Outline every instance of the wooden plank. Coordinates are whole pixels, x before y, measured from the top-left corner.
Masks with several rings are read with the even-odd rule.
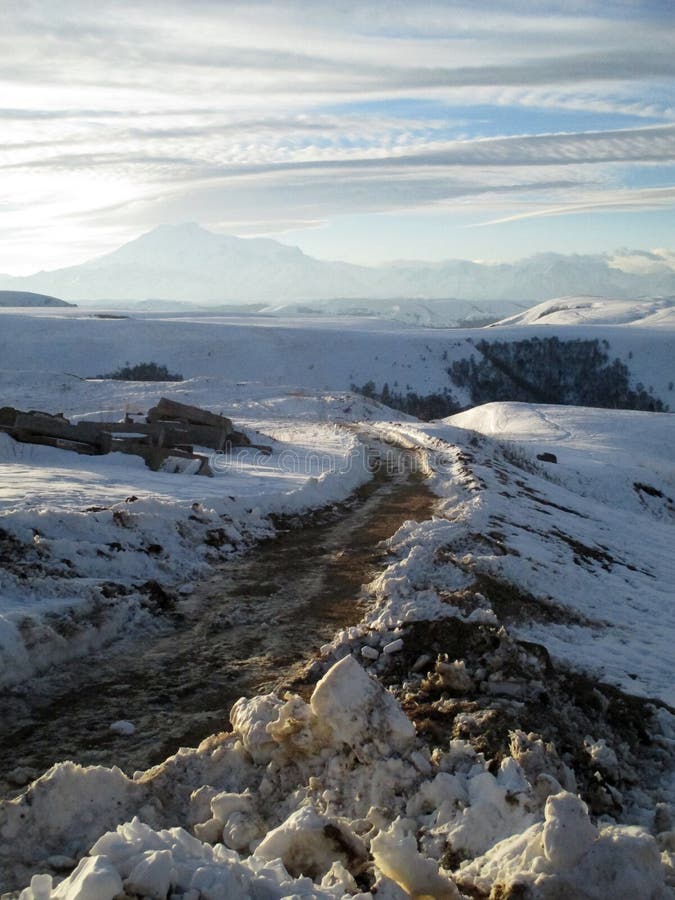
[[[97,425],[101,430],[112,433],[127,434],[149,434],[156,430],[157,426],[144,423],[110,422],[91,423]]]
[[[125,453],[138,454],[140,449],[147,448],[151,445],[145,439],[141,438],[136,439],[124,438],[117,439],[113,437],[111,444],[111,452],[121,452]]]
[[[196,474],[206,476],[213,476],[208,457],[201,454],[197,454],[182,448],[162,448],[138,442],[124,441],[124,447],[120,448],[122,452],[133,454],[142,457],[149,468],[155,471],[170,457],[200,461],[200,467]]]

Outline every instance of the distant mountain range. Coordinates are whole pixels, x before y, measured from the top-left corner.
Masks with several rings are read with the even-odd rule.
[[[639,251],[622,251],[621,259],[638,259],[637,264],[620,266],[610,255],[562,255],[549,252],[512,263],[488,264],[455,259],[437,263],[400,262],[374,267],[317,260],[294,248],[270,239],[243,239],[210,232],[195,224],[162,225],[114,251],[76,266],[21,277],[0,275],[0,288],[53,294],[74,302],[134,302],[156,297],[163,301],[183,301],[202,305],[256,303],[276,308],[290,304],[321,305],[320,313],[331,313],[330,301],[358,301],[355,308],[367,314],[370,300],[405,301],[461,300],[473,305],[468,312],[475,318],[496,318],[532,304],[564,295],[590,294],[620,298],[675,295],[675,266],[672,253],[661,257]]]

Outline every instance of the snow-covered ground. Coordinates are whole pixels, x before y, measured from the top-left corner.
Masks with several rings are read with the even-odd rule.
[[[152,627],[151,617],[135,594],[102,595],[103,582],[183,584],[201,576],[211,562],[271,532],[270,513],[293,513],[342,499],[368,477],[361,440],[375,439],[410,448],[439,500],[433,519],[405,523],[388,543],[389,560],[367,588],[372,600],[362,621],[336,635],[307,669],[303,695],[265,695],[237,701],[231,713],[231,728],[139,774],[60,762],[15,799],[0,802],[0,888],[27,887],[21,900],[111,900],[121,894],[156,898],[402,898],[513,897],[590,900],[672,897],[675,884],[675,724],[672,673],[675,620],[673,415],[494,403],[430,424],[408,419],[344,392],[345,381],[392,380],[393,361],[408,360],[415,390],[435,383],[457,347],[465,355],[470,333],[407,330],[371,322],[348,334],[330,323],[272,328],[266,323],[105,320],[61,317],[3,317],[2,402],[90,419],[147,410],[163,393],[225,413],[274,448],[270,458],[248,450],[209,478],[149,471],[132,457],[87,458],[1,439],[0,518],[4,679],[9,682],[131,628]],[[622,353],[643,382],[666,390],[672,355],[672,330],[620,325],[600,329],[617,355]],[[140,354],[184,373],[188,380],[168,386],[83,381],[61,372],[95,375]],[[571,336],[597,335],[598,326],[555,328]],[[489,330],[495,336],[533,333],[526,327]]]
[[[426,394],[450,389],[462,407],[471,401],[467,392],[453,383],[447,371],[453,362],[475,355],[477,341],[511,341],[556,336],[561,340],[606,340],[609,360],[620,359],[630,371],[632,388],[639,383],[665,403],[672,406],[675,377],[675,329],[672,321],[616,325],[611,318],[602,325],[579,324],[573,315],[560,324],[541,325],[535,329],[526,324],[475,329],[422,328],[374,318],[329,318],[277,319],[253,317],[145,315],[135,312],[124,319],[102,319],[83,309],[0,311],[0,390],[6,404],[57,402],[67,409],[76,378],[109,373],[128,363],[155,361],[188,378],[212,376],[236,382],[251,382],[287,390],[292,386],[321,391],[343,391],[373,381],[379,391],[386,382],[393,392]],[[653,309],[653,301],[640,302],[643,308]],[[96,397],[96,386],[90,385],[91,397]]]
[[[1,855],[13,884],[33,878],[25,897],[112,897],[123,891],[148,896],[306,897],[368,897],[375,878],[378,898],[487,896],[491,890],[530,890],[530,897],[606,898],[668,898],[673,832],[675,718],[662,706],[645,704],[641,726],[649,732],[649,747],[631,744],[630,723],[604,714],[619,702],[611,687],[672,702],[672,649],[675,632],[672,589],[673,473],[668,457],[674,421],[670,415],[492,404],[438,424],[371,422],[365,428],[374,436],[415,448],[439,498],[438,515],[426,522],[405,524],[390,541],[391,561],[370,587],[374,602],[362,623],[346,630],[323,648],[311,701],[267,695],[236,703],[231,715],[233,729],[130,779],[118,770],[58,764],[17,799],[0,805]],[[497,713],[529,727],[531,715],[541,715],[542,739],[528,727],[512,730],[507,754],[493,758],[477,749]],[[577,735],[584,759],[546,742],[546,723],[573,715],[588,729]],[[589,674],[595,705],[583,710],[583,693],[559,710],[567,669]],[[441,651],[457,632],[467,644],[461,657]],[[445,740],[429,739],[428,717],[447,728]],[[556,453],[558,463],[537,461],[540,452]],[[592,797],[592,819],[577,790]],[[56,888],[56,883],[82,858],[74,873]],[[491,647],[476,657],[475,642]]]
[[[273,447],[269,457],[252,448],[240,448],[229,454],[210,454],[213,478],[148,469],[139,457],[118,453],[98,457],[16,442],[0,432],[0,535],[4,562],[0,572],[0,684],[13,683],[73,656],[88,653],[117,634],[152,622],[143,597],[151,580],[177,587],[206,572],[209,564],[274,533],[270,515],[288,516],[343,500],[371,476],[365,465],[364,447],[354,434],[335,425],[338,420],[383,415],[377,406],[350,395],[285,395],[257,386],[243,391],[214,379],[196,379],[178,386],[171,396],[229,412],[255,441]],[[103,406],[106,419],[122,419],[125,410],[147,411],[162,395],[156,384],[137,385],[130,393],[120,382],[94,386],[93,396],[87,383],[75,380],[67,396],[69,413],[84,420],[98,417]],[[39,375],[40,408],[54,410],[54,396],[61,402],[58,386],[49,403],[48,375]],[[24,409],[35,402],[29,378],[22,384]],[[110,583],[118,587],[110,596]]]

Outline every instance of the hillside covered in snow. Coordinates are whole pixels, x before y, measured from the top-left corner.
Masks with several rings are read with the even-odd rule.
[[[579,297],[563,297],[544,302],[493,324],[493,326],[537,325],[561,325],[565,326],[588,325],[623,325],[672,328],[675,323],[675,298],[613,299],[605,297],[581,296]]]
[[[11,308],[58,307],[68,307],[74,305],[52,296],[25,291],[0,290],[0,307]]]
[[[38,373],[47,371],[62,374],[64,405],[76,378],[89,378],[151,360],[186,378],[208,375],[235,382],[329,390],[361,389],[372,383],[371,396],[379,399],[386,384],[391,406],[393,394],[404,400],[411,394],[422,396],[439,395],[444,404],[436,416],[493,400],[588,403],[583,394],[594,390],[592,405],[644,408],[673,406],[675,332],[665,321],[662,325],[570,324],[512,325],[482,329],[428,329],[372,318],[284,318],[124,313],[125,317],[98,317],[79,309],[19,315],[2,314],[0,337],[3,378],[10,378],[5,403],[13,396],[13,383],[30,385],[32,407],[40,408],[40,383],[51,391],[50,381]],[[566,372],[566,383],[549,377],[553,364]],[[95,393],[98,387],[92,382],[87,390]]]

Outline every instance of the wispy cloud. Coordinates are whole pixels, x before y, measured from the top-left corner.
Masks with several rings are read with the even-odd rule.
[[[583,195],[579,198],[558,206],[539,208],[533,205],[521,212],[468,226],[469,227],[483,227],[508,223],[530,218],[543,218],[576,214],[588,212],[623,211],[643,211],[649,209],[657,209],[670,208],[675,202],[675,187],[639,189],[629,191],[623,190]]]
[[[665,188],[646,188],[630,168],[667,166],[674,158],[675,19],[656,4],[621,2],[476,3],[426,0],[413,4],[347,0],[334,7],[300,0],[258,0],[222,3],[217,0],[121,0],[103,9],[75,0],[50,4],[6,0],[0,37],[0,123],[4,138],[0,161],[6,201],[0,212],[0,271],[17,260],[17,226],[32,216],[43,223],[44,239],[67,218],[74,241],[89,245],[98,220],[100,243],[126,229],[129,236],[168,217],[216,222],[222,227],[273,230],[279,222],[299,225],[363,211],[401,212],[475,196],[495,204],[490,221],[505,223],[563,208],[645,210],[650,189],[662,191],[659,208],[673,200]],[[491,130],[489,138],[473,112],[478,105]],[[502,217],[504,197],[517,211]],[[546,127],[537,126],[535,113],[546,113]],[[435,116],[422,114],[432,102]]]

